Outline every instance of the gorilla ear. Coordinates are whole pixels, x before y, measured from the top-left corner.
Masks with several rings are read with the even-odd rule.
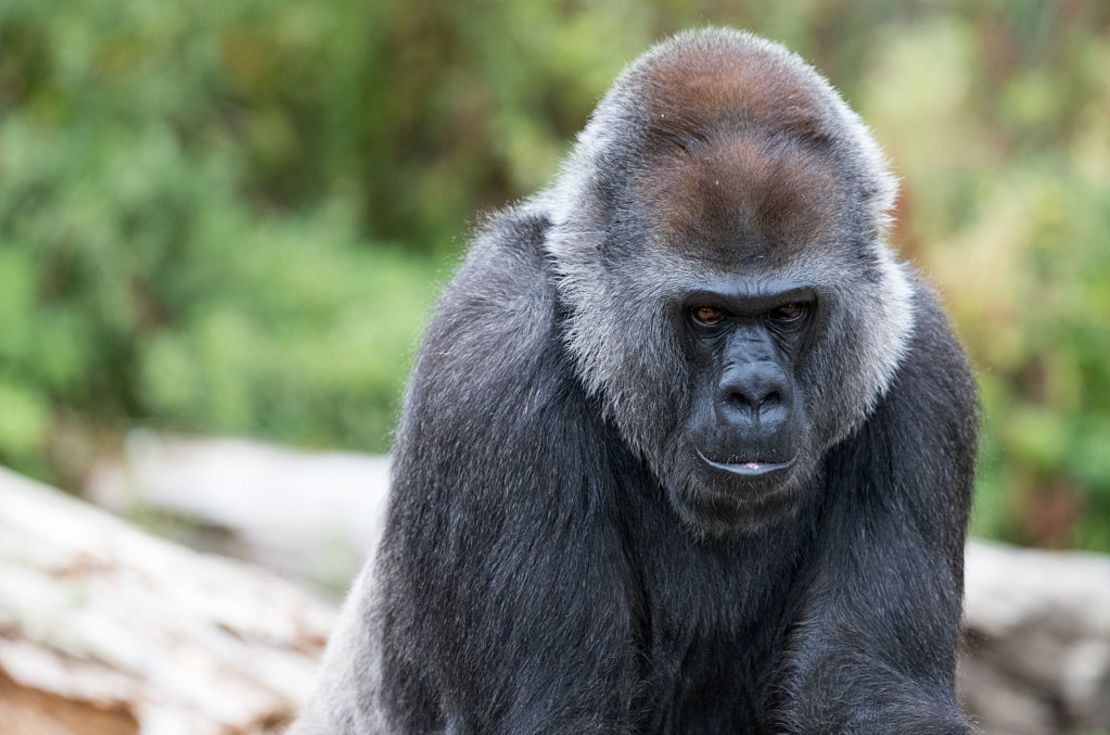
[[[665,53],[646,68],[644,82],[649,112],[648,137],[662,145],[676,145],[683,148],[699,143],[714,130],[723,127],[749,126],[779,132],[823,146],[830,144],[831,136],[823,109],[827,92],[814,84],[813,76],[800,61],[776,48],[769,49],[758,43],[711,43],[696,36],[670,54]]]

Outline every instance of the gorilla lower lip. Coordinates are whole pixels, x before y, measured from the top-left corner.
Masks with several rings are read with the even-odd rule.
[[[797,458],[795,457],[785,462],[779,463],[766,462],[755,460],[751,460],[739,463],[718,462],[708,458],[698,448],[696,451],[700,459],[709,466],[719,470],[743,477],[762,477],[786,470],[794,465]]]

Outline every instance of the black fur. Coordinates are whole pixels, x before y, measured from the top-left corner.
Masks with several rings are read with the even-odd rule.
[[[799,367],[799,401],[819,402],[826,428],[811,429],[814,465],[797,477],[791,508],[751,527],[715,529],[681,519],[652,441],[674,446],[682,386],[689,385],[678,340],[659,337],[653,330],[674,328],[665,318],[642,330],[633,318],[609,356],[588,347],[591,314],[583,307],[585,269],[566,268],[573,251],[552,247],[556,224],[542,198],[491,218],[435,312],[411,383],[397,445],[386,533],[368,576],[358,583],[345,626],[330,649],[324,684],[297,733],[503,735],[802,733],[971,733],[954,700],[953,680],[962,586],[962,554],[976,449],[975,391],[967,366],[933,293],[878,254],[880,226],[853,208],[853,231],[838,237],[842,280],[812,338],[810,364]],[[607,278],[624,278],[636,268],[619,249],[600,253]],[[907,278],[906,300],[882,312],[884,279]],[[657,392],[621,381],[622,367],[659,378]],[[709,34],[714,53],[751,42],[749,37]],[[889,317],[911,325],[900,344],[884,326]],[[664,363],[650,364],[653,352],[677,360],[669,383]],[[647,221],[642,209],[619,208],[626,221]],[[612,370],[603,381],[583,366],[606,363]],[[814,167],[799,167],[799,180],[820,180]],[[837,153],[838,166],[865,166]],[[819,123],[795,124],[809,137]],[[889,371],[869,363],[889,359]],[[608,125],[602,112],[592,125]]]
[[[967,732],[953,698],[952,682],[962,579],[962,546],[975,448],[974,394],[966,366],[931,293],[918,286],[916,335],[891,388],[866,423],[828,455],[809,505],[792,518],[746,537],[700,539],[683,528],[644,463],[632,456],[575,379],[559,332],[558,305],[540,246],[544,222],[508,214],[495,224],[450,291],[432,326],[412,384],[409,413],[398,450],[390,518],[379,567],[385,579],[385,697],[397,732],[502,733],[944,733]]]

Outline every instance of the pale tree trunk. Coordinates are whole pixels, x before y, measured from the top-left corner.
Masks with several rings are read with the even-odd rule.
[[[111,515],[47,487],[0,469],[0,734],[17,735],[251,735],[278,731],[309,693],[316,662],[335,614],[330,606],[266,571],[246,564],[190,551],[146,534]]]

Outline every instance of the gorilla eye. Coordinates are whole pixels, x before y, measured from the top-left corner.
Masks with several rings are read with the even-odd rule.
[[[724,315],[721,310],[710,306],[702,306],[693,308],[692,314],[696,322],[700,324],[710,326],[718,324],[724,319]]]
[[[771,318],[780,323],[793,323],[802,319],[808,312],[808,305],[800,302],[794,302],[781,305],[770,312]]]

